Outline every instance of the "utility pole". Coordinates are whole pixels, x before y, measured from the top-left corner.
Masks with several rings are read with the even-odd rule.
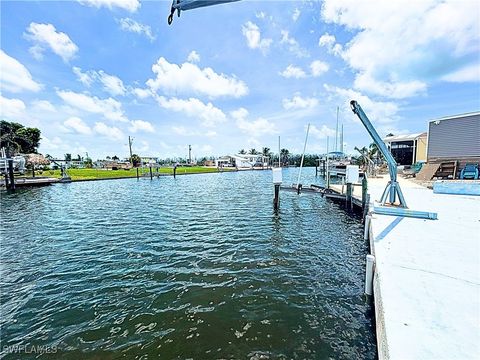
[[[133,137],[132,139],[129,135],[128,139],[129,143],[129,144],[130,161],[134,162],[132,160],[132,149]]]
[[[192,164],[191,155],[191,145],[187,145],[189,146],[189,164],[191,165]]]

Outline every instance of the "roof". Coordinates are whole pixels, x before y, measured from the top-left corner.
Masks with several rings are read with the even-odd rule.
[[[480,115],[480,111],[475,111],[477,112],[473,112],[460,114],[448,116],[443,117],[435,119],[429,120],[430,124],[431,122],[447,120],[458,119],[473,116],[478,116]]]
[[[425,136],[426,138],[427,134],[426,132],[422,132],[424,133],[407,134],[401,135],[397,135],[383,138],[383,141],[386,142],[393,142],[408,141],[415,140],[420,137]]]

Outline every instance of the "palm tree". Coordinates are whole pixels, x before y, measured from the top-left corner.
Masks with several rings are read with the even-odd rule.
[[[284,148],[280,150],[281,160],[281,161],[283,165],[288,164],[289,150]]]
[[[242,148],[239,152],[239,154],[246,154],[246,151],[243,149]]]
[[[270,148],[266,147],[263,147],[262,150],[262,155],[265,156],[269,156],[270,154]]]
[[[249,150],[248,154],[253,155],[259,154],[258,153],[256,150],[256,149],[253,148]]]

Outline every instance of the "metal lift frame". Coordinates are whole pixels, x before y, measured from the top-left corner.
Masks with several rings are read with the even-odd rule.
[[[380,206],[374,206],[373,211],[374,213],[386,215],[408,217],[428,219],[437,220],[437,213],[426,212],[413,210],[407,210],[406,202],[397,179],[397,163],[383,141],[382,140],[359,104],[353,99],[350,104],[352,110],[359,118],[376,144],[382,154],[385,158],[388,164],[390,179],[382,195],[380,202]],[[399,202],[398,208],[396,203],[397,195]],[[384,206],[388,204],[393,206]]]
[[[397,181],[397,163],[383,141],[382,140],[359,104],[353,99],[350,104],[352,110],[359,118],[372,138],[387,162],[389,170],[390,179],[383,193],[380,201],[381,205],[387,205],[385,204],[395,205],[397,197],[398,195],[399,207],[408,208],[399,184]]]

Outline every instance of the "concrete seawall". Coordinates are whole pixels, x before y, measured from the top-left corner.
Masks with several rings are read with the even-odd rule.
[[[438,213],[438,220],[428,220],[371,214],[368,232],[371,250],[375,258],[374,291],[379,359],[478,359],[480,353],[480,196],[436,194],[431,190],[402,178],[400,182],[408,205],[410,209]],[[369,190],[371,201],[378,200],[387,182],[385,179],[369,179]]]

